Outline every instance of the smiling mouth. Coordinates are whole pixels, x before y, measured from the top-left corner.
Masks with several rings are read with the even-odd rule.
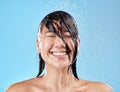
[[[67,53],[65,52],[52,52],[52,54],[56,56],[60,56],[67,55]]]
[[[66,57],[67,55],[66,51],[53,51],[49,52],[54,56],[57,57]]]

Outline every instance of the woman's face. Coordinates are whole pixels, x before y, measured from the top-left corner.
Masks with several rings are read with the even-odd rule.
[[[56,68],[64,68],[68,67],[71,63],[73,59],[75,48],[74,43],[71,37],[69,32],[65,31],[67,30],[62,31],[62,35],[65,42],[64,44],[63,40],[54,33],[49,30],[44,24],[41,32],[41,36],[40,38],[39,45],[40,53],[43,59],[46,63],[48,65],[50,65]],[[69,55],[68,57],[68,55],[65,43],[67,44],[70,50]],[[69,57],[70,55],[70,59]]]

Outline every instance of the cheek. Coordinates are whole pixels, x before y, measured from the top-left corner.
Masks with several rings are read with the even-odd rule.
[[[45,39],[41,42],[41,55],[43,59],[45,62],[49,60],[48,59],[49,52],[52,46],[52,44],[49,40]]]
[[[72,52],[74,52],[75,48],[74,42],[72,40],[66,41],[67,44]],[[68,42],[68,43],[67,42]]]
[[[69,41],[69,43],[67,43],[68,46],[71,51],[70,56],[70,62],[72,62],[74,57],[75,47],[74,42],[73,41]]]
[[[50,50],[52,46],[53,41],[47,40],[49,39],[45,39],[42,41],[41,48],[42,52],[46,52]]]

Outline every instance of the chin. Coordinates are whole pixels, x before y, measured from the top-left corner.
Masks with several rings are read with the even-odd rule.
[[[60,62],[56,67],[56,68],[61,69],[67,69],[69,67],[70,63],[64,63],[60,64]]]

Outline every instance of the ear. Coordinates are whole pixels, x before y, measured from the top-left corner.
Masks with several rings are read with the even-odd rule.
[[[77,41],[78,46],[77,51],[78,55],[80,52],[80,38],[78,38]]]
[[[36,44],[39,55],[41,51],[40,40],[38,37],[36,40]]]

